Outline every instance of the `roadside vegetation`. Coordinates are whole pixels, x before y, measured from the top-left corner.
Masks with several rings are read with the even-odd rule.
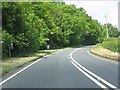
[[[59,48],[71,46],[86,44],[94,44],[99,41],[100,34],[102,31],[102,27],[100,23],[99,24],[97,20],[92,19],[92,17],[88,15],[84,9],[82,8],[76,8],[75,5],[67,5],[63,2],[3,2],[2,5],[2,42],[3,40],[2,46],[3,50],[2,51],[2,55],[3,59],[7,57],[11,57],[21,56],[32,53],[36,52],[41,49],[46,49],[46,45],[50,45],[50,49],[57,48]]]
[[[112,25],[113,24],[108,23],[107,25],[109,38],[105,37],[107,36],[106,33],[106,28],[105,30],[106,25],[103,25],[104,30],[102,31],[100,40],[99,45],[96,46],[91,48],[90,49],[89,51],[94,54],[103,58],[105,58],[113,60],[120,61],[120,56],[119,58],[120,50],[120,37],[119,39],[120,33],[117,28]]]
[[[1,66],[2,64],[2,72],[0,72],[0,75],[4,75],[8,73],[13,72],[15,70],[17,69],[15,68],[22,68],[20,67],[25,66],[31,63],[37,59],[42,57],[46,55],[57,51],[58,49],[54,50],[41,50],[36,53],[28,55],[29,56],[20,57],[16,57],[8,58],[2,61]]]
[[[108,49],[114,52],[119,52],[120,54],[118,42],[118,38],[108,38],[110,39],[106,39],[106,40],[102,42],[101,46],[104,48]]]
[[[46,45],[50,45],[50,49],[66,47],[73,46],[85,45],[89,45],[103,42],[103,41],[106,37],[106,31],[105,26],[107,25],[102,25],[96,20],[89,16],[84,9],[85,8],[76,8],[75,5],[67,5],[63,2],[2,2],[2,28],[0,28],[0,32],[2,35],[2,39],[0,40],[2,45],[2,56],[3,60],[8,57],[15,57],[22,56],[33,53],[37,52],[37,51],[46,49]],[[110,37],[117,37],[120,33],[117,28],[113,27],[112,25],[108,23],[109,33]],[[105,46],[104,43],[103,46]]]
[[[118,41],[119,43],[118,39],[120,38],[111,38],[104,40],[102,43],[94,47],[90,48],[90,52],[101,57],[110,59],[120,61],[119,55],[120,53],[120,47]]]

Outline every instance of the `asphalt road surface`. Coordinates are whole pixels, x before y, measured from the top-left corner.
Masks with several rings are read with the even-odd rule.
[[[22,71],[10,77],[9,77],[1,82],[0,85],[2,85],[2,88],[117,88],[118,86],[118,64],[104,60],[94,56],[89,53],[88,54],[89,45],[88,47],[76,48],[72,48],[64,49],[55,53],[49,55],[43,58],[38,60],[32,65],[26,68]]]

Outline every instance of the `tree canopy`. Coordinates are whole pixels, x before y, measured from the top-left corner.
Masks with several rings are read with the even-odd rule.
[[[83,8],[77,8],[73,5],[66,5],[65,3],[45,2],[3,2],[2,5],[2,29],[3,51],[3,57],[8,55],[9,51],[9,48],[11,48],[11,41],[13,44],[13,49],[12,47],[13,54],[14,56],[23,55],[27,53],[32,53],[37,51],[40,49],[45,49],[47,44],[49,44],[51,49],[52,48],[58,48],[62,47],[78,45],[91,44],[95,44],[102,41],[102,37],[106,36],[105,35],[104,32],[105,32],[103,27],[98,21],[91,18],[86,12]],[[116,35],[117,29],[110,25],[109,24],[110,30],[109,32],[111,37],[112,33],[114,33],[113,37],[114,36],[117,37],[118,35],[117,33]]]

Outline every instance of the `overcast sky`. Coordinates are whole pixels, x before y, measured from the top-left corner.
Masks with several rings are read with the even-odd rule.
[[[84,0],[64,0],[66,4],[69,4],[67,5],[72,4],[76,4],[74,5],[78,8],[83,7],[85,11],[90,15],[88,16],[92,16],[93,19],[96,19],[102,24],[106,23],[105,19],[105,15],[107,15],[107,19],[108,23],[114,24],[112,25],[115,26],[116,24],[118,28],[118,1],[120,0],[113,0],[109,1],[111,0],[105,1],[100,0],[102,1],[99,0],[88,0],[90,1],[86,0],[82,1]]]

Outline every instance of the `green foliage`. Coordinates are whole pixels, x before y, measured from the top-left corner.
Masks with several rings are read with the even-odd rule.
[[[6,57],[8,57],[9,53],[9,48],[11,44],[11,41],[14,41],[14,37],[13,39],[12,35],[10,35],[6,30],[2,30],[0,31],[2,34],[2,38],[3,44],[2,42],[2,47],[3,51],[2,49],[3,53],[2,56],[3,54],[3,58]]]
[[[120,31],[119,33],[118,28],[113,26],[112,24],[108,23],[107,25],[109,37],[118,37],[120,35]],[[105,24],[102,26],[105,31],[106,29],[106,24]]]
[[[118,38],[110,38],[105,40],[104,40],[101,45],[103,47],[112,51],[116,52],[120,52],[119,48],[120,48],[118,44]]]
[[[108,26],[109,34],[110,37],[118,37],[118,36],[120,33],[117,28],[118,27],[114,27],[112,24],[108,23],[107,26]]]
[[[3,2],[2,5],[3,5],[2,10],[2,24],[3,42],[4,40],[3,47],[3,56],[4,56],[8,55],[10,43],[13,42],[13,48],[12,53],[13,51],[13,56],[19,56],[23,55],[27,53],[32,53],[37,51],[40,49],[46,49],[46,45],[50,43],[50,48],[59,48],[67,46],[72,46],[86,44],[95,44],[98,42],[102,42],[105,36],[105,32],[104,31],[101,27],[102,27],[98,22],[98,21],[93,19],[87,14],[83,8],[76,8],[75,5],[67,5],[63,2],[56,2],[58,3],[52,2]]]

